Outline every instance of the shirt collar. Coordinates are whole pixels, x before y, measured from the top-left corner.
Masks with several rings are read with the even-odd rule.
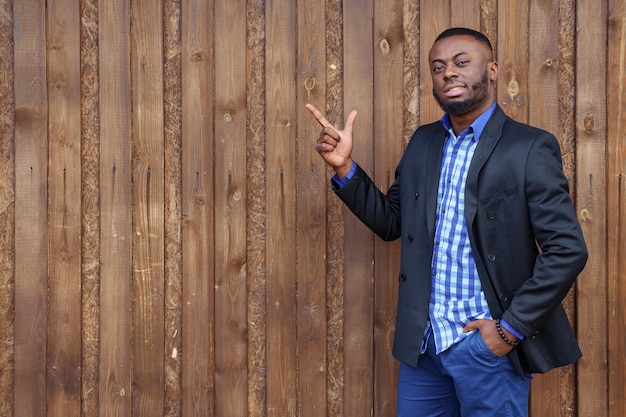
[[[496,107],[496,102],[495,102],[477,118],[474,121],[465,131],[461,133],[457,136],[462,137],[466,135],[471,132],[473,132],[473,140],[478,140],[488,121],[494,112]],[[450,132],[452,131],[452,127],[449,114],[446,112],[440,120],[446,130]]]

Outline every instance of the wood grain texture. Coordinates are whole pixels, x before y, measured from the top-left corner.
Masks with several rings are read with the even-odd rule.
[[[358,387],[358,389],[348,389],[344,394],[344,408],[346,415],[372,415],[374,408],[374,370],[372,366],[374,358],[373,322],[374,306],[374,235],[348,210],[344,207],[344,247],[349,248],[344,255],[344,350],[343,363],[345,371],[344,382],[347,387]],[[374,36],[374,1],[345,1],[343,10],[344,16],[344,121],[351,110],[358,110],[358,115],[354,127],[354,142],[353,159],[367,172],[373,175],[374,165],[374,78],[374,43],[387,42],[382,35]],[[343,129],[343,121],[337,121],[338,128]]]
[[[214,59],[212,28],[214,24],[213,2],[182,2],[182,45],[181,49],[182,73],[182,241],[182,364],[182,414],[194,416],[215,416],[215,393],[214,370],[215,362],[214,339],[214,287],[215,283],[214,258],[215,245],[214,236],[214,185],[213,181],[214,155],[213,97],[214,93],[213,63]]]
[[[577,282],[577,335],[584,356],[578,363],[578,416],[608,415],[607,354],[608,327],[606,309],[594,307],[607,301],[607,249],[606,197],[607,185],[605,168],[607,123],[606,80],[604,76],[598,76],[598,67],[589,63],[605,62],[606,50],[595,45],[605,45],[607,40],[607,26],[603,23],[607,18],[607,2],[582,0],[577,3],[576,78],[576,122],[577,132],[576,155],[576,206],[589,251],[587,265]]]
[[[297,216],[296,225],[296,247],[295,254],[298,266],[296,273],[297,297],[296,319],[297,329],[297,367],[298,371],[297,390],[299,394],[298,412],[301,417],[323,416],[326,412],[326,334],[327,330],[326,303],[326,265],[325,260],[326,238],[326,192],[328,184],[325,164],[314,151],[312,142],[319,132],[319,125],[311,120],[311,116],[304,106],[308,101],[322,108],[320,104],[326,96],[325,4],[304,2],[298,4],[296,23],[298,29],[296,46],[298,67],[296,73],[297,114],[297,158],[298,172],[295,192]]]
[[[247,415],[247,323],[246,214],[247,177],[246,172],[246,6],[245,0],[215,0],[215,154],[214,189],[215,222],[215,331],[220,341],[215,348],[216,402],[216,415],[243,416]]]
[[[48,116],[49,148],[49,222],[48,229],[50,244],[49,281],[48,368],[47,386],[48,390],[48,412],[52,415],[79,417],[81,412],[81,240],[81,160],[80,39],[80,10],[76,1],[48,1],[48,90],[49,106],[55,110]]]
[[[25,416],[42,417],[46,415],[47,404],[46,385],[47,318],[48,313],[47,300],[48,293],[47,282],[48,243],[47,220],[48,145],[47,114],[48,109],[46,63],[45,7],[39,1],[17,1],[13,6],[15,24],[14,28],[15,74],[15,258],[14,379],[14,415],[18,417]]]
[[[529,65],[529,15],[530,3],[511,0],[498,1],[497,34],[498,54],[496,58],[499,63],[499,75],[497,89],[497,101],[505,113],[516,120],[524,123],[528,123],[529,101],[528,79]]]
[[[420,20],[419,24],[420,28],[419,76],[420,80],[420,115],[419,124],[424,125],[440,119],[442,115],[441,109],[433,97],[433,88],[430,71],[429,52],[435,40],[439,34],[450,26],[450,6],[449,2],[437,2],[433,0],[428,0],[420,2]]]
[[[267,371],[267,328],[271,325],[268,320],[267,289],[267,263],[266,226],[267,220],[266,197],[268,189],[266,185],[266,155],[272,154],[271,147],[266,152],[266,142],[268,138],[264,129],[266,117],[266,71],[266,10],[270,11],[264,2],[247,2],[247,9],[247,126],[247,262],[248,298],[247,302],[248,330],[248,351],[247,356],[248,378],[248,417],[266,417],[268,389],[270,375]]]
[[[122,0],[114,2],[100,1],[98,5],[100,46],[99,70],[100,76],[100,163],[101,206],[100,246],[101,250],[100,325],[99,415],[122,417],[131,415],[132,382],[131,377],[131,283],[132,269],[131,242],[132,238],[131,163],[131,117],[132,107],[130,61],[131,40],[130,35],[130,2]]]
[[[0,343],[3,347],[0,351],[0,415],[13,417],[14,403],[14,305],[15,227],[15,140],[14,129],[15,123],[14,110],[15,106],[14,81],[14,58],[13,43],[14,36],[13,1],[3,0],[0,3],[0,44],[5,45],[0,50],[0,231]]]
[[[608,2],[608,52],[607,73],[612,75],[607,77],[607,134],[607,218],[610,222],[607,232],[608,287],[607,285],[609,321],[608,338],[608,417],[616,417],[626,415],[626,336],[622,333],[609,330],[626,326],[626,286],[623,279],[626,275],[626,262],[623,255],[626,251],[626,148],[623,143],[626,132],[626,124],[622,113],[626,107],[626,2],[622,0],[614,0]]]
[[[296,201],[288,195],[295,189],[297,176],[296,144],[294,140],[296,129],[296,96],[290,93],[296,90],[294,75],[296,68],[296,11],[295,4],[286,7],[281,1],[266,1],[267,38],[266,59],[266,162],[266,200],[271,203],[266,206],[267,300],[266,312],[267,384],[267,415],[273,417],[297,414],[297,387],[296,268],[296,261],[291,251],[296,245]]]
[[[182,335],[182,274],[182,242],[181,229],[182,197],[182,122],[181,118],[182,98],[182,72],[181,53],[182,23],[181,19],[182,4],[175,0],[168,0],[163,3],[164,57],[164,158],[164,274],[164,357],[164,417],[180,417],[182,412]]]
[[[164,277],[164,118],[163,65],[163,10],[161,1],[132,1],[131,50],[131,76],[134,81],[132,90],[133,104],[132,176],[133,246],[132,298],[133,310],[133,339],[132,364],[133,384],[132,415],[148,417],[162,415],[164,411]]]
[[[379,188],[386,193],[395,178],[395,169],[401,158],[403,147],[404,120],[403,115],[403,95],[404,81],[403,66],[404,48],[402,28],[403,3],[397,0],[374,1],[374,38],[377,43],[374,48],[374,106],[373,155],[374,179]],[[374,415],[380,416],[396,415],[395,395],[397,386],[398,363],[391,359],[394,335],[398,287],[400,241],[386,242],[376,238],[374,242],[373,320],[374,340],[373,364],[374,386]]]
[[[344,389],[345,374],[344,369],[344,283],[344,210],[342,202],[335,196],[331,187],[326,187],[326,303],[327,325],[326,343],[327,347],[327,417],[339,417],[345,415],[344,403],[346,393]],[[337,121],[343,119],[344,111],[344,42],[343,5],[341,1],[331,0],[326,0],[326,98],[326,115],[329,120]],[[332,174],[332,168],[326,168],[328,179]],[[311,146],[316,137],[309,139]]]

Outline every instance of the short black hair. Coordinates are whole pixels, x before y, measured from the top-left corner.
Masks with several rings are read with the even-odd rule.
[[[491,43],[489,39],[482,33],[478,31],[472,29],[461,27],[455,27],[444,30],[436,39],[435,42],[448,37],[457,36],[470,36],[474,38],[486,46],[493,54],[493,48]]]

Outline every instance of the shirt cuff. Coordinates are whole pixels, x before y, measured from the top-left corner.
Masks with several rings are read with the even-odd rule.
[[[331,179],[335,187],[335,188],[339,189],[349,182],[349,181],[354,175],[356,171],[357,165],[354,161],[348,173],[343,178],[339,178],[337,174],[334,175]]]
[[[520,340],[524,340],[524,335],[515,329],[508,323],[503,319],[501,319],[500,322],[501,326],[514,335]]]

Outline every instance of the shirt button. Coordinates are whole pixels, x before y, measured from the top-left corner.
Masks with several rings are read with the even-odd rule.
[[[494,262],[496,260],[496,256],[494,254],[490,253],[489,253],[487,257],[488,260],[492,262]]]
[[[414,238],[413,235],[409,234],[407,237],[407,238],[409,242],[413,242]]]
[[[501,294],[500,297],[501,301],[505,302],[508,301],[508,297],[504,294]]]
[[[406,275],[402,274],[401,274],[399,279],[401,282],[405,282],[407,279]]]
[[[487,213],[487,215],[488,219],[492,220],[495,219],[496,215],[495,211],[491,210]]]

